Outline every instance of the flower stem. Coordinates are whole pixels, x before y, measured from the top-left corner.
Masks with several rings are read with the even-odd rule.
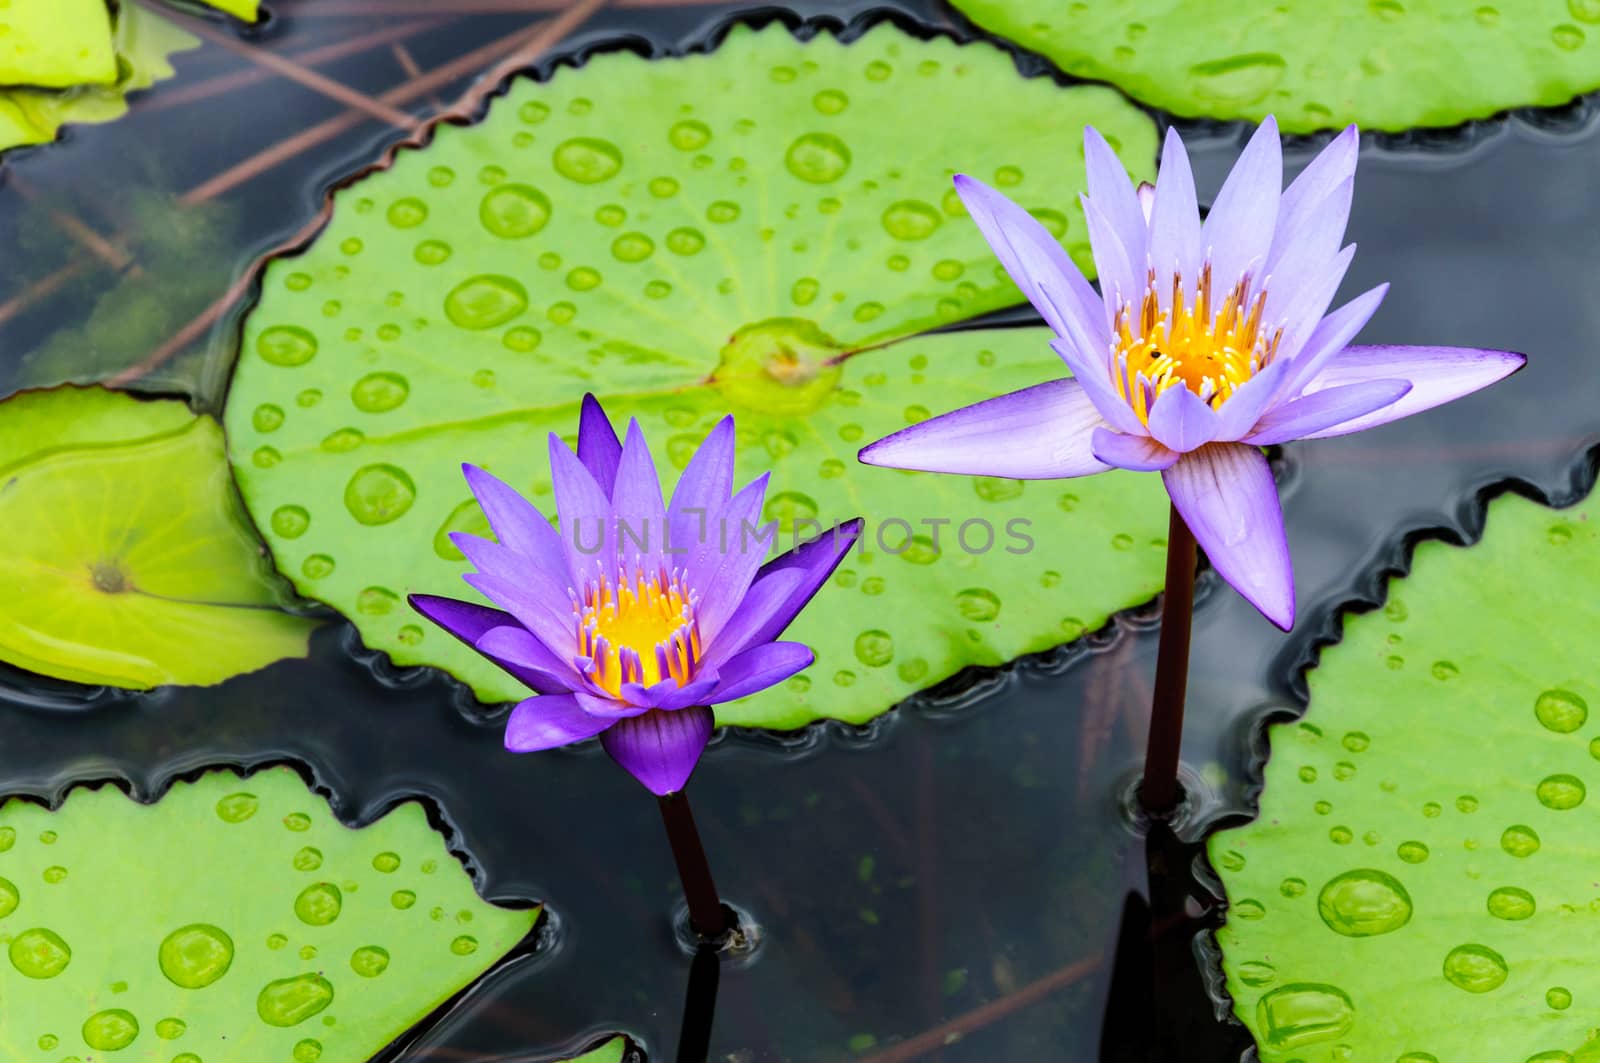
[[[677,1063],[705,1063],[710,1057],[712,1028],[722,961],[711,944],[702,944],[697,950],[692,962],[686,994],[677,1055]]]
[[[688,904],[691,926],[702,937],[713,939],[721,937],[728,929],[727,914],[720,901],[686,795],[680,791],[660,797],[658,803]]]
[[[1150,815],[1166,815],[1176,808],[1182,797],[1178,776],[1189,658],[1197,552],[1195,538],[1175,506],[1170,512],[1166,575],[1152,708],[1144,775],[1139,792],[1140,803]]]

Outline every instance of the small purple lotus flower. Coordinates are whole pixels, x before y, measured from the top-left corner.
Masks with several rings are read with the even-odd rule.
[[[1085,135],[1088,190],[1083,206],[1103,295],[1096,293],[1050,234],[1021,207],[969,176],[954,178],[960,196],[1006,270],[1058,337],[1051,345],[1071,370],[1072,379],[1047,382],[922,422],[863,448],[860,461],[893,468],[1031,479],[1077,477],[1116,468],[1161,472],[1174,505],[1221,576],[1282,629],[1292,628],[1296,608],[1292,572],[1277,493],[1263,445],[1348,434],[1425,410],[1495,383],[1524,365],[1522,354],[1459,347],[1348,346],[1384,298],[1387,284],[1371,290],[1327,314],[1355,248],[1340,248],[1351,203],[1359,136],[1353,125],[1334,140],[1285,191],[1277,126],[1269,116],[1247,146],[1202,225],[1187,153],[1177,133],[1168,130],[1157,185],[1134,189],[1114,152],[1092,127]]]
[[[463,466],[467,480],[499,542],[457,532],[450,537],[477,569],[463,579],[506,611],[432,595],[411,595],[413,607],[538,693],[516,705],[507,722],[504,745],[514,753],[548,749],[599,735],[606,751],[650,790],[660,796],[683,789],[715,726],[711,705],[754,694],[810,666],[814,654],[801,643],[775,641],[826,580],[860,532],[858,520],[761,565],[776,526],[760,524],[767,475],[732,494],[735,432],[732,416],[722,419],[693,456],[667,505],[639,423],[630,421],[625,444],[620,442],[596,399],[584,397],[576,455],[553,433],[548,445],[560,533],[517,491],[473,465]]]

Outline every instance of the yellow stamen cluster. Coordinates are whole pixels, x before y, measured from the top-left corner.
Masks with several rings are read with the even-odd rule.
[[[578,619],[578,651],[595,662],[591,678],[603,689],[618,697],[623,683],[639,683],[649,686],[669,678],[681,686],[689,682],[702,649],[694,611],[695,599],[679,577],[640,573],[614,581],[606,575],[589,581],[574,604]]]
[[[1272,360],[1283,330],[1265,331],[1261,320],[1266,296],[1265,288],[1253,292],[1248,274],[1239,280],[1218,306],[1214,304],[1210,264],[1201,270],[1192,299],[1181,276],[1173,276],[1168,308],[1163,310],[1153,269],[1136,314],[1132,303],[1124,303],[1118,313],[1113,340],[1115,364],[1113,374],[1119,392],[1142,421],[1148,423],[1149,412],[1159,394],[1180,383],[1217,409],[1241,386]]]

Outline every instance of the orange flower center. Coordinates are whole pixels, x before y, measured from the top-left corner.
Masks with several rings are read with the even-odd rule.
[[[1124,303],[1117,316],[1114,340],[1117,370],[1113,375],[1120,393],[1143,422],[1148,423],[1149,410],[1163,391],[1181,384],[1217,409],[1244,383],[1271,361],[1283,332],[1281,328],[1269,333],[1261,327],[1266,290],[1252,290],[1250,276],[1241,278],[1219,305],[1214,303],[1209,263],[1202,271],[1193,294],[1187,291],[1182,277],[1173,277],[1169,309],[1162,310],[1153,270],[1136,314],[1132,304]]]
[[[694,613],[695,599],[678,576],[638,573],[630,579],[602,576],[587,583],[575,607],[579,615],[578,652],[594,660],[593,680],[603,689],[618,697],[623,683],[638,683],[649,686],[669,678],[681,686],[689,681],[702,648]]]

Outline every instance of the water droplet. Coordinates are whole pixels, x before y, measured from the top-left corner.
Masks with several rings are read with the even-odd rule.
[[[1353,839],[1353,832],[1347,827],[1341,825],[1331,828],[1329,832],[1329,837],[1332,842],[1339,845],[1345,845],[1350,844]]]
[[[1552,39],[1556,45],[1564,50],[1573,51],[1581,47],[1585,41],[1585,36],[1582,30],[1576,26],[1569,24],[1562,24],[1554,28],[1551,35]]]
[[[253,411],[252,418],[252,424],[256,431],[263,433],[268,433],[276,430],[284,423],[285,415],[281,407],[271,404],[262,404]]]
[[[1258,961],[1248,961],[1239,965],[1237,972],[1240,981],[1249,986],[1257,988],[1271,984],[1276,978],[1276,968],[1269,963]]]
[[[702,250],[705,245],[705,237],[699,230],[688,227],[680,227],[670,232],[666,238],[666,245],[670,251],[681,256],[691,256]]]
[[[56,977],[68,966],[72,955],[70,947],[59,935],[46,928],[34,928],[22,932],[11,941],[8,951],[11,963],[21,974],[34,979],[46,979]]]
[[[1487,909],[1490,915],[1503,920],[1512,921],[1520,921],[1530,918],[1535,914],[1536,904],[1534,897],[1528,891],[1514,887],[1500,887],[1491,892],[1487,900]]]
[[[485,229],[495,236],[506,239],[521,239],[536,234],[544,228],[551,217],[552,207],[549,198],[540,190],[527,184],[514,183],[495,186],[480,201],[479,218]]]
[[[843,92],[831,89],[819,91],[813,98],[813,105],[817,111],[825,115],[837,115],[847,108],[849,101],[848,96]]]
[[[1536,700],[1534,711],[1539,721],[1545,728],[1558,733],[1570,733],[1580,728],[1587,720],[1588,710],[1586,700],[1575,693],[1562,689],[1550,689],[1541,693]]]
[[[294,901],[294,910],[297,917],[304,923],[311,926],[327,926],[337,920],[342,908],[342,892],[333,883],[319,882],[306,887]]]
[[[1370,0],[1369,7],[1372,13],[1380,19],[1386,21],[1394,21],[1400,19],[1406,13],[1403,5],[1397,0]]]
[[[868,667],[883,667],[893,660],[894,650],[893,638],[886,632],[874,629],[864,631],[857,636],[854,646],[856,658]]]
[[[1508,854],[1517,858],[1525,858],[1537,852],[1541,844],[1540,838],[1533,828],[1523,825],[1514,825],[1505,829],[1501,838],[1501,847]]]
[[[1279,889],[1280,894],[1286,898],[1293,899],[1303,896],[1307,889],[1307,883],[1303,879],[1292,877],[1284,879],[1280,884]]]
[[[1404,862],[1411,864],[1417,864],[1427,861],[1429,854],[1429,850],[1425,843],[1418,841],[1407,841],[1401,843],[1397,848],[1397,855]]]
[[[365,978],[375,978],[385,971],[390,961],[390,954],[384,949],[377,946],[364,946],[355,950],[351,957],[350,964],[355,973]]]
[[[297,1042],[293,1049],[292,1056],[295,1063],[315,1063],[321,1058],[323,1047],[319,1041],[307,1038]]]
[[[1259,902],[1253,899],[1242,899],[1232,904],[1229,910],[1231,915],[1239,919],[1250,921],[1262,919],[1266,913],[1265,907]]]
[[[1478,800],[1473,795],[1461,795],[1456,799],[1455,804],[1458,811],[1462,813],[1469,814],[1475,812],[1479,806]]]
[[[1545,997],[1547,1005],[1554,1010],[1566,1010],[1572,1003],[1572,993],[1564,987],[1556,986],[1549,989]]]
[[[712,140],[712,132],[703,122],[687,119],[678,122],[671,127],[668,134],[669,142],[676,148],[683,151],[696,151],[707,145]]]
[[[255,815],[259,806],[259,799],[253,794],[241,792],[226,796],[217,802],[216,811],[219,818],[228,823],[241,823]]]
[[[888,234],[896,239],[910,241],[919,241],[931,236],[941,223],[941,215],[935,207],[919,200],[902,200],[891,205],[885,210],[881,218],[882,226]]]
[[[527,309],[528,297],[526,289],[514,279],[502,275],[482,274],[470,278],[457,285],[444,299],[444,310],[449,320],[460,327],[470,330],[482,330],[505,324],[521,314]]]
[[[974,489],[979,498],[991,502],[1000,502],[1012,500],[1021,496],[1024,489],[1024,481],[996,477],[980,476],[974,478]]]
[[[286,505],[277,508],[271,515],[270,522],[273,532],[283,539],[296,539],[309,528],[310,520],[309,514],[302,506]]]
[[[819,292],[820,286],[818,281],[812,278],[807,277],[796,280],[791,289],[791,299],[798,306],[806,306],[814,301]]]
[[[1509,972],[1505,960],[1498,952],[1480,944],[1467,944],[1456,947],[1448,954],[1443,965],[1443,976],[1452,984],[1468,992],[1478,994],[1490,992],[1505,982]]]
[[[1218,864],[1225,870],[1231,872],[1241,871],[1246,865],[1246,858],[1242,853],[1236,850],[1226,850],[1218,856]]]
[[[1447,681],[1452,679],[1459,675],[1459,669],[1453,662],[1442,660],[1434,663],[1431,667],[1431,674],[1436,680]]]
[[[785,166],[794,177],[813,184],[827,184],[838,180],[848,171],[852,158],[849,148],[839,137],[827,133],[813,132],[798,136],[790,145],[785,154]]]
[[[553,166],[562,176],[582,184],[594,184],[604,182],[617,174],[623,166],[623,154],[615,144],[599,138],[579,137],[567,140],[556,148],[552,157]]]
[[[326,979],[316,974],[308,973],[268,983],[259,993],[257,1003],[257,1015],[267,1024],[278,1027],[292,1027],[312,1017],[327,1008],[334,1000],[334,988]]]
[[[1475,14],[1475,18],[1480,25],[1491,26],[1495,24],[1499,21],[1500,15],[1499,11],[1494,7],[1485,5],[1476,9]]]
[[[881,60],[873,60],[866,65],[864,73],[868,80],[879,82],[886,80],[891,76],[893,69],[891,65]]]
[[[256,348],[259,355],[270,364],[285,367],[296,367],[304,364],[314,357],[318,349],[317,339],[312,333],[300,327],[288,325],[277,325],[266,329],[257,337]]]
[[[344,501],[347,509],[356,520],[365,525],[380,525],[397,519],[407,511],[415,501],[416,491],[414,483],[405,471],[393,465],[380,463],[363,467],[354,474],[345,488]]]
[[[1346,993],[1331,984],[1293,983],[1267,993],[1259,999],[1256,1010],[1257,1026],[1269,1048],[1280,1051],[1335,1039],[1347,1033],[1355,1019],[1354,1005]]]
[[[429,184],[435,187],[447,187],[455,180],[455,172],[451,168],[443,166],[435,166],[429,170],[427,177]]]
[[[391,903],[393,907],[399,910],[406,910],[414,906],[416,900],[416,896],[414,892],[407,890],[400,890],[394,892],[391,896]]]
[[[997,618],[1001,608],[1000,598],[993,592],[983,588],[968,588],[957,593],[956,598],[957,609],[963,618],[972,622],[988,622]]]
[[[42,874],[43,881],[49,884],[58,884],[66,878],[68,874],[67,869],[58,865],[54,865],[46,868]]]
[[[109,1009],[95,1014],[86,1020],[82,1028],[83,1039],[88,1046],[98,1051],[117,1051],[127,1047],[137,1038],[140,1028],[134,1015],[124,1009]]]
[[[1363,732],[1349,732],[1343,737],[1342,742],[1344,748],[1353,753],[1363,752],[1370,747],[1370,737]]]
[[[339,248],[342,253],[348,255],[358,255],[364,248],[364,243],[358,238],[354,237],[350,237],[340,243]]]
[[[1410,919],[1413,911],[1411,899],[1403,885],[1391,875],[1375,869],[1356,869],[1334,877],[1320,891],[1317,908],[1321,919],[1331,930],[1348,937],[1368,937],[1388,933],[1403,927]]]
[[[1585,784],[1575,776],[1567,774],[1555,774],[1542,779],[1536,789],[1537,798],[1542,805],[1553,810],[1569,810],[1578,806],[1584,801],[1586,794]]]
[[[450,258],[453,250],[450,245],[442,241],[430,239],[419,242],[412,253],[415,261],[424,266],[432,266],[441,264]]]
[[[16,910],[20,902],[20,894],[14,883],[0,876],[0,919],[4,918]]]
[[[461,956],[469,955],[477,951],[478,943],[475,938],[467,935],[457,936],[451,943],[450,951],[456,955]]]
[[[648,187],[650,194],[656,198],[665,199],[676,195],[680,189],[680,184],[676,179],[666,176],[659,176],[650,180]]]
[[[1593,24],[1600,23],[1600,0],[1568,0],[1567,6],[1569,11],[1574,18],[1580,21]]]
[[[428,217],[428,208],[421,199],[414,197],[406,197],[393,202],[386,212],[387,221],[394,227],[405,229],[412,228],[423,223]]]
[[[619,235],[611,245],[611,254],[620,261],[627,263],[636,263],[649,258],[655,249],[655,242],[647,235],[640,232],[630,232]]]
[[[1192,91],[1201,98],[1239,105],[1260,100],[1275,88],[1285,75],[1287,64],[1281,56],[1272,53],[1256,52],[1227,57],[1194,65],[1188,71]]]
[[[335,570],[336,564],[331,556],[324,554],[314,554],[308,556],[302,563],[301,570],[304,577],[311,580],[321,579],[331,574]]]
[[[193,924],[173,931],[161,943],[158,953],[159,966],[166,978],[180,988],[199,989],[211,985],[226,974],[234,959],[234,947],[231,937],[220,928],[207,924]]]
[[[295,272],[288,275],[285,280],[285,287],[292,291],[303,291],[309,288],[313,282],[311,276],[302,272]]]
[[[737,220],[740,215],[741,210],[737,203],[723,200],[711,203],[706,210],[706,217],[708,221],[719,224],[726,224]]]

